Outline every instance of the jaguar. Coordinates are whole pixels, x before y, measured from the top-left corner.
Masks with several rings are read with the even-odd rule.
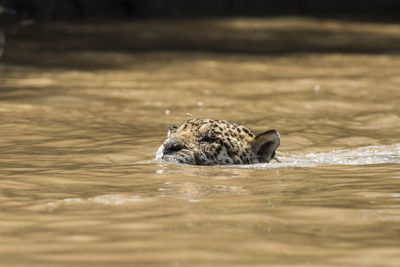
[[[244,126],[229,121],[197,118],[188,120],[178,127],[174,126],[168,127],[168,133],[167,138],[158,149],[156,155],[156,159],[162,160],[167,162],[188,164],[195,165],[223,165],[244,164],[267,163],[274,159],[276,150],[280,144],[280,134],[274,129],[266,131],[257,135]]]

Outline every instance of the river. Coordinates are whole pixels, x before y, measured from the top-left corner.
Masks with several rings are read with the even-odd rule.
[[[213,21],[214,29],[203,32],[209,22],[178,23],[132,22],[109,25],[97,24],[77,25],[61,24],[26,31],[25,35],[11,36],[0,69],[0,201],[0,261],[3,266],[336,266],[400,266],[400,54],[392,51],[399,45],[400,25],[292,19],[223,20]],[[242,124],[258,133],[274,128],[280,131],[281,143],[277,155],[282,163],[208,167],[168,164],[154,160],[156,150],[165,138],[168,126],[179,124],[193,117],[224,119]]]

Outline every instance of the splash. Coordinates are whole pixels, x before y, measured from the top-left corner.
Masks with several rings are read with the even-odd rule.
[[[271,168],[294,167],[309,167],[323,165],[360,165],[383,164],[400,164],[400,144],[393,144],[395,145],[371,146],[361,147],[353,149],[334,150],[329,152],[312,153],[304,154],[300,154],[280,153],[278,156],[280,163],[269,163],[246,165],[232,165],[232,167],[241,168]]]

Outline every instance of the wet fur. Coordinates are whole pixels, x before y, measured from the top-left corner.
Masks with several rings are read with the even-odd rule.
[[[279,135],[277,131],[273,130],[268,131],[256,136],[253,132],[241,125],[223,120],[201,119],[192,119],[187,121],[178,127],[173,126],[169,128],[168,138],[166,139],[157,152],[156,158],[171,162],[198,165],[248,164],[266,162],[274,158],[276,149],[279,145],[280,141]]]

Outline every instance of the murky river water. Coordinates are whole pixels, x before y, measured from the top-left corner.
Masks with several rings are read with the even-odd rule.
[[[295,53],[225,53],[155,49],[130,51],[120,46],[118,50],[81,48],[79,37],[70,35],[68,42],[78,44],[72,51],[53,40],[53,51],[48,41],[11,39],[0,74],[0,201],[0,259],[3,266],[80,266],[91,264],[98,266],[133,266],[150,265],[175,266],[400,266],[400,55],[393,53]],[[264,165],[229,167],[202,167],[165,164],[153,160],[156,150],[166,135],[168,125],[181,123],[192,116],[224,119],[243,124],[258,133],[274,127],[282,134],[278,156],[282,162]],[[372,30],[395,38],[400,31],[398,26],[375,25]],[[247,24],[250,29],[268,28],[284,31],[275,20]],[[100,26],[74,27],[69,32],[99,30]],[[333,22],[327,26],[332,31],[345,26]],[[125,31],[137,29],[137,23],[123,25]],[[294,24],[307,28],[314,24],[300,21]],[[239,21],[234,28],[246,27],[246,21]],[[248,35],[236,46],[245,45]],[[150,31],[148,39],[154,38],[155,30]],[[62,25],[52,31],[64,30]],[[225,36],[220,31],[217,39]]]

